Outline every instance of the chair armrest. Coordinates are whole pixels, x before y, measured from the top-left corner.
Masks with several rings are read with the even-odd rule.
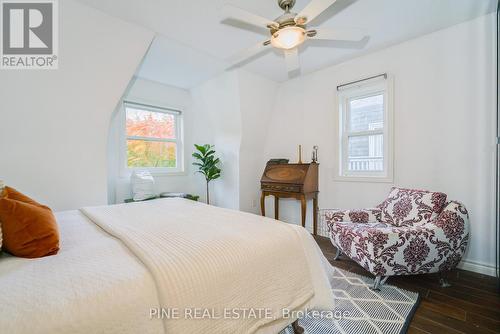
[[[462,247],[464,252],[469,238],[469,218],[468,211],[462,203],[455,201],[450,201],[445,207],[438,217],[424,226],[439,231],[440,239],[445,238],[447,242],[451,244],[453,248]]]
[[[347,210],[333,209],[329,209],[321,210],[321,218],[328,224],[336,222],[368,223],[371,222],[381,222],[381,217],[382,213],[381,209],[377,208],[368,208],[364,209],[355,209]]]

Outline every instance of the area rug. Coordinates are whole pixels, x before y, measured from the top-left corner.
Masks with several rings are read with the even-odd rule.
[[[299,323],[305,330],[305,334],[335,334],[340,333],[344,334],[371,333],[396,334],[406,333],[407,329],[419,302],[419,293],[410,292],[387,284],[382,285],[379,291],[369,290],[373,283],[373,279],[358,275],[339,269],[335,268],[333,280],[333,288],[336,309],[329,313],[323,313],[319,316],[309,312],[307,316],[300,319]],[[289,327],[279,333],[281,334],[293,334],[293,328]]]

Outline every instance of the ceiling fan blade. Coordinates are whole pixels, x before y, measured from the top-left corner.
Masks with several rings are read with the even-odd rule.
[[[264,51],[265,51],[271,48],[269,48],[270,42],[268,41],[264,41],[266,42],[261,42],[249,48],[243,50],[235,54],[228,59],[227,60],[228,64],[229,64],[228,68],[231,68],[237,66],[241,63],[253,57],[258,55]]]
[[[288,73],[296,71],[300,69],[300,63],[298,51],[298,47],[293,49],[284,51],[285,56],[285,60]]]
[[[247,11],[237,7],[230,5],[224,5],[222,8],[223,18],[222,16],[222,21],[229,19],[233,19],[247,23],[253,25],[264,28],[270,26],[279,26],[279,24],[273,21]]]
[[[350,41],[360,41],[367,37],[368,37],[359,30],[353,29],[325,29],[321,28],[321,29],[316,30],[316,35],[308,38],[323,40],[329,40]]]
[[[312,21],[324,11],[336,2],[338,0],[311,0],[311,1],[296,17],[296,21],[305,18],[307,23],[309,23]]]

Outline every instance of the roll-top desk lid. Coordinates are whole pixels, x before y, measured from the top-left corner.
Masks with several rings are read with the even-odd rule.
[[[261,179],[261,184],[287,184],[300,185],[304,187],[303,191],[318,191],[318,163],[311,163],[309,164],[267,164]]]

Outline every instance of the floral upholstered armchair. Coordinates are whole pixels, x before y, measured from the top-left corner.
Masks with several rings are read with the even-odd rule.
[[[378,289],[390,275],[408,275],[449,271],[457,266],[465,252],[469,238],[468,212],[461,203],[454,201],[446,202],[446,195],[442,193],[407,189],[394,187],[385,201],[375,208],[356,210],[323,210],[321,216],[328,227],[330,239],[338,251],[336,257],[344,253],[376,276],[373,289]],[[446,286],[446,281],[441,277],[441,285]]]

